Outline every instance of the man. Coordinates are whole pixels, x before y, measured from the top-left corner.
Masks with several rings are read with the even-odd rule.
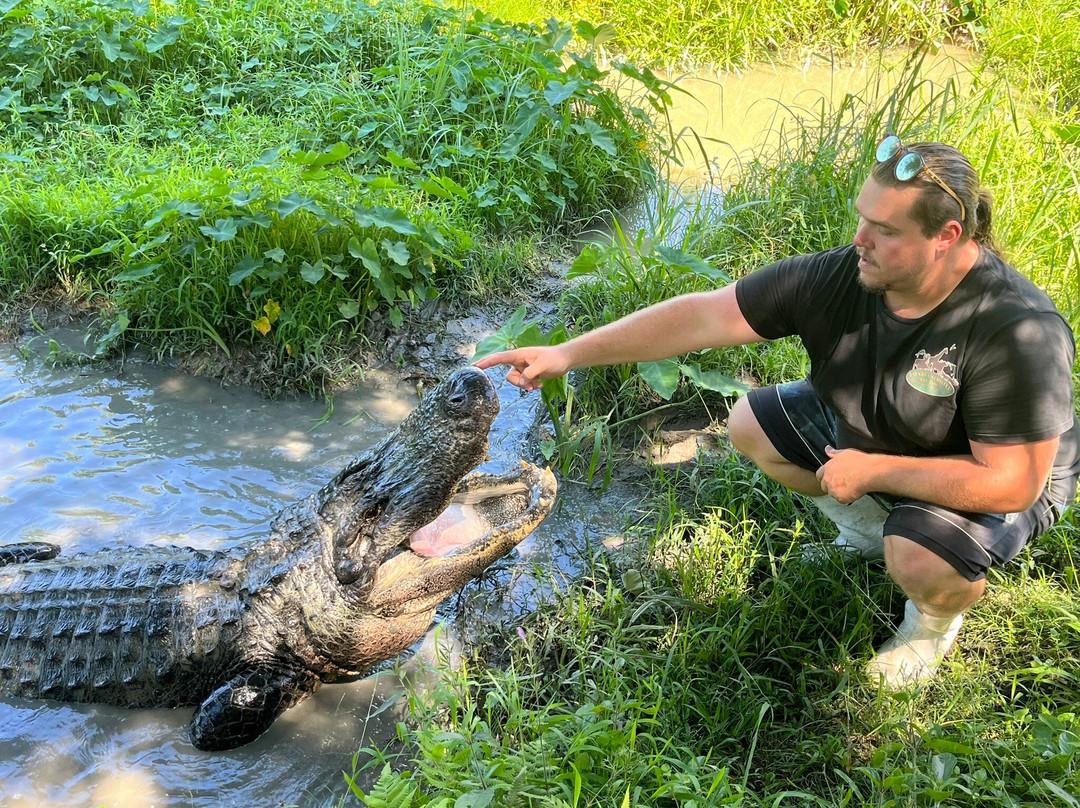
[[[677,296],[557,346],[519,349],[485,356],[477,366],[512,365],[506,379],[527,390],[580,366],[656,360],[710,347],[732,346],[799,334],[812,361],[809,380],[756,389],[734,405],[728,423],[731,442],[774,479],[810,497],[839,527],[835,547],[885,561],[889,575],[908,597],[903,623],[869,663],[868,673],[887,688],[900,688],[930,676],[954,643],[964,612],[983,594],[987,568],[1008,562],[1058,518],[1075,496],[1080,447],[1072,400],[1073,334],[1049,298],[997,255],[991,233],[991,201],[968,160],[953,147],[934,143],[905,144],[891,134],[879,144],[876,162],[855,203],[859,220],[853,244],[772,264],[720,290]]]

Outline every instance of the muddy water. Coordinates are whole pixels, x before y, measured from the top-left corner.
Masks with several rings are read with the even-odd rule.
[[[51,369],[38,358],[27,361],[7,346],[0,346],[0,544],[37,538],[61,544],[66,554],[117,544],[180,544],[220,549],[265,535],[270,519],[281,507],[316,490],[352,456],[385,436],[416,404],[416,389],[372,378],[358,390],[337,396],[332,414],[316,402],[269,402],[248,391],[230,389],[157,366],[132,362],[91,369]],[[396,666],[389,666],[359,683],[329,686],[285,714],[254,744],[227,753],[202,753],[190,746],[185,733],[192,710],[141,710],[0,698],[0,803],[7,808],[38,806],[320,806],[333,805],[345,790],[341,771],[350,771],[354,751],[390,739],[404,704]],[[600,544],[603,517],[568,492],[558,511],[496,571],[448,603],[435,629],[400,664],[400,675],[422,685],[433,683],[437,668],[455,651],[459,611],[471,620],[503,621],[547,596],[553,581],[576,576],[591,547]],[[516,461],[536,400],[501,388],[504,406],[493,430],[491,469]],[[528,572],[537,563],[552,571],[538,578]]]
[[[890,51],[873,53],[853,64],[835,65],[820,59],[809,60],[801,69],[763,65],[738,73],[710,74],[702,72],[681,75],[669,74],[662,76],[675,83],[670,118],[673,133],[678,137],[681,167],[672,165],[672,181],[699,187],[710,182],[718,182],[737,173],[738,163],[749,151],[779,145],[779,139],[795,120],[812,121],[820,117],[822,110],[833,111],[848,93],[867,99],[885,96],[901,80],[907,53]],[[938,86],[952,80],[961,92],[971,84],[971,54],[962,48],[948,47],[926,57],[920,74],[926,81]]]

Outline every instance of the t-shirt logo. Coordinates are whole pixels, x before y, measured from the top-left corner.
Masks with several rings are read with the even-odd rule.
[[[916,354],[912,369],[906,375],[906,381],[914,389],[931,396],[946,397],[953,395],[959,386],[959,382],[956,376],[956,364],[946,360],[945,356],[956,348],[955,344],[933,355],[921,348]]]

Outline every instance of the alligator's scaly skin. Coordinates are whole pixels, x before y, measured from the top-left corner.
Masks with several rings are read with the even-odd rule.
[[[323,682],[356,675],[407,648],[428,629],[438,603],[511,549],[541,521],[552,506],[556,486],[550,472],[525,464],[512,475],[466,475],[486,454],[488,429],[499,407],[491,383],[481,371],[469,368],[458,372],[428,395],[392,436],[357,458],[316,494],[285,509],[274,521],[270,538],[223,551],[205,552],[183,547],[126,547],[37,562],[53,552],[48,545],[23,544],[0,549],[0,692],[21,697],[145,707],[199,705],[190,727],[193,744],[204,749],[227,749],[255,739],[283,711],[313,692]],[[510,520],[443,558],[425,558],[400,548],[417,529],[432,521],[457,494],[483,502],[486,491],[493,495],[481,509]]]

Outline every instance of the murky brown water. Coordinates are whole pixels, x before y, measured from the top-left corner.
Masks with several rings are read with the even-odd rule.
[[[233,390],[149,363],[51,369],[39,358],[26,361],[9,346],[0,346],[0,544],[36,539],[62,544],[66,554],[120,544],[174,543],[217,549],[265,535],[271,518],[284,506],[316,490],[350,458],[387,434],[416,404],[415,389],[372,379],[355,391],[336,396],[333,414],[314,401],[270,402],[247,390]],[[200,753],[186,739],[192,709],[142,710],[0,698],[0,803],[7,808],[51,806],[117,806],[128,808],[179,806],[328,806],[346,793],[342,772],[351,770],[352,755],[362,747],[391,740],[405,702],[400,700],[371,720],[367,716],[403,690],[393,663],[374,676],[353,684],[328,686],[278,719],[267,733],[249,746],[223,753]],[[605,540],[604,519],[591,497],[567,490],[553,515],[493,572],[445,605],[439,623],[401,665],[401,675],[421,684],[430,682],[457,644],[460,612],[469,623],[501,624],[549,596],[552,585],[578,575],[591,549]],[[537,401],[501,384],[503,409],[492,432],[491,470],[516,462]],[[534,564],[548,572],[533,576]]]
[[[796,119],[811,120],[821,115],[822,104],[831,111],[848,93],[870,98],[893,88],[902,76],[906,53],[891,51],[871,54],[856,63],[836,67],[822,60],[811,60],[800,69],[762,65],[742,73],[663,75],[667,80],[674,81],[678,90],[671,93],[673,104],[670,115],[673,133],[680,136],[681,167],[672,166],[672,182],[698,186],[730,176],[748,150],[777,145],[785,127]],[[950,79],[962,88],[971,84],[971,55],[962,48],[948,47],[926,57],[921,74],[927,81],[940,85]]]

